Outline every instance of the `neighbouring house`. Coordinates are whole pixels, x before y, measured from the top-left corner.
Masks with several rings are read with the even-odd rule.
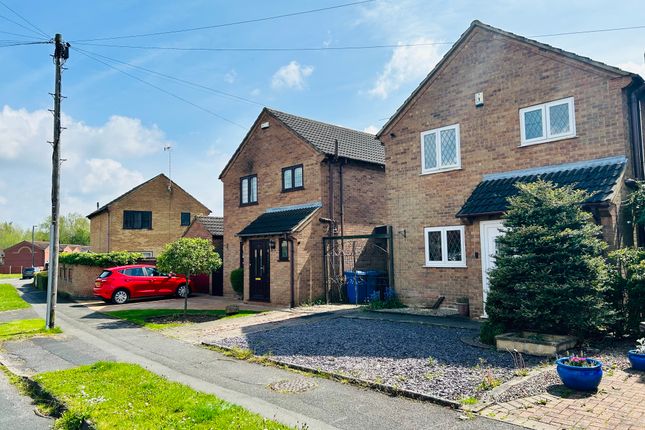
[[[223,217],[207,216],[195,216],[183,235],[183,237],[196,238],[203,238],[211,241],[217,253],[223,258],[223,249],[224,221]],[[193,285],[193,291],[218,296],[223,296],[223,267],[221,267],[209,275],[196,275],[192,277]]]
[[[385,221],[385,184],[384,147],[373,135],[297,116],[271,109],[264,108],[220,175],[224,188],[224,295],[234,295],[229,281],[231,272],[242,266],[244,270],[244,299],[292,306],[324,297],[323,262],[323,237],[330,235],[368,234]]]
[[[97,206],[97,210],[88,215],[90,222],[90,240],[93,252],[103,252],[122,251],[141,252],[145,257],[154,258],[161,252],[166,244],[180,238],[190,224],[193,216],[208,215],[211,211],[196,199],[163,174],[160,174],[137,186],[101,207]]]
[[[484,305],[488,288],[488,272],[494,265],[497,237],[504,233],[501,218],[507,206],[507,198],[517,192],[514,184],[541,178],[561,185],[571,184],[592,194],[585,205],[603,229],[605,239],[613,246],[631,242],[635,235],[621,216],[621,205],[631,178],[643,179],[643,144],[642,131],[644,86],[641,76],[474,21],[469,28],[376,135],[385,145],[387,171],[386,178],[388,222],[393,225],[396,284],[399,297],[409,305],[428,305],[443,295],[445,306],[452,307],[459,298],[469,298],[471,318],[485,316]]]
[[[32,267],[32,242],[25,240],[6,248],[4,251],[5,256],[3,262],[0,266],[0,273],[21,273],[23,267]],[[45,267],[49,260],[50,251],[49,242],[43,241],[33,241],[33,265],[36,267]],[[89,252],[91,247],[83,245],[69,244],[59,244],[59,252]]]

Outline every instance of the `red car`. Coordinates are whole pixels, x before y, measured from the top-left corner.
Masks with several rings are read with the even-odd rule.
[[[191,282],[186,283],[186,276],[173,274],[167,275],[158,272],[153,265],[128,265],[104,269],[96,280],[93,291],[95,296],[99,297],[105,301],[111,301],[117,304],[123,304],[132,298],[139,298],[155,296],[175,296],[183,297],[190,292]]]

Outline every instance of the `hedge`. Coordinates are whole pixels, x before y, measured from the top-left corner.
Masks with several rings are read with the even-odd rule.
[[[232,288],[238,295],[243,295],[244,277],[243,279],[244,273],[243,268],[239,268],[232,271],[230,275],[230,280]]]
[[[48,272],[46,271],[40,271],[35,274],[33,283],[36,288],[43,291],[47,290],[48,278]]]
[[[102,267],[102,268],[116,266],[135,264],[144,257],[142,253],[120,251],[118,252],[100,253],[82,253],[78,252],[74,253],[62,253],[59,258],[59,262],[62,264],[72,264],[89,266]]]

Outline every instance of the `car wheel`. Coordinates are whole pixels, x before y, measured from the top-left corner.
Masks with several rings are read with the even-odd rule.
[[[190,295],[190,288],[185,284],[183,284],[179,286],[176,291],[176,295],[183,298],[187,296],[185,295]]]
[[[123,289],[118,289],[120,290],[115,291],[112,297],[112,302],[116,304],[122,304],[126,303],[129,299],[129,294],[127,290]]]

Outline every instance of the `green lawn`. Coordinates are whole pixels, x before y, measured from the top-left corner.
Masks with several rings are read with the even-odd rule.
[[[0,284],[0,311],[14,310],[17,309],[29,308],[31,306],[22,299],[16,290],[12,285],[8,284]]]
[[[21,278],[21,274],[0,274],[0,279],[19,279]]]
[[[26,319],[22,320],[16,320],[8,322],[0,323],[0,342],[11,340],[21,339],[37,335],[41,335],[61,333],[60,328],[56,327],[50,330],[45,328],[45,321],[42,319]]]
[[[131,322],[153,330],[158,330],[166,328],[180,326],[188,323],[180,322],[158,323],[147,321],[151,318],[178,315],[183,315],[183,309],[142,309],[140,310],[133,310],[111,311],[105,313],[111,316],[127,320]],[[236,318],[258,313],[257,311],[248,311],[242,310],[238,313],[227,317],[224,310],[189,310],[186,312],[190,315],[210,315],[217,316],[221,318]]]
[[[99,362],[92,365],[65,370],[38,374],[33,378],[47,392],[64,404],[68,410],[59,420],[57,428],[69,429],[82,418],[89,419],[97,429],[239,429],[285,429],[289,428],[274,421],[265,419],[242,408],[224,401],[214,396],[196,391],[184,385],[169,381],[134,364],[107,362]]]

